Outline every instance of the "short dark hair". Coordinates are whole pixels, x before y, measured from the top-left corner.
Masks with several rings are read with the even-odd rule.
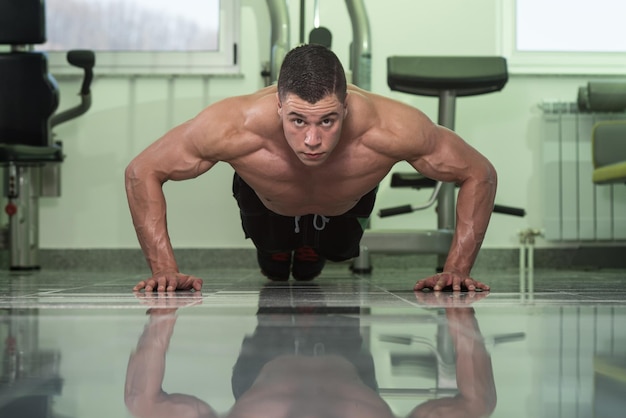
[[[287,53],[281,67],[278,80],[278,92],[280,99],[284,100],[287,95],[292,93],[312,104],[329,95],[335,94],[341,103],[344,103],[347,93],[347,86],[344,69],[337,56],[329,49],[323,46],[315,44],[306,44],[294,48]]]

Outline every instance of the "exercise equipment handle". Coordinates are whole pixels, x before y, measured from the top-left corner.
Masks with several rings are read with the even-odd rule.
[[[379,217],[387,217],[397,215],[410,213],[421,208],[414,208],[410,205],[404,205],[402,206],[395,207],[384,209],[379,210]],[[521,217],[525,217],[526,213],[524,209],[500,205],[494,205],[493,213],[498,213]]]
[[[494,205],[493,213],[498,213],[521,217],[524,217],[526,214],[525,210],[521,208],[516,208],[507,206],[499,205]]]
[[[89,50],[72,50],[67,52],[67,61],[73,66],[83,69],[84,73],[82,85],[79,94],[81,97],[81,104],[66,110],[53,116],[50,120],[51,128],[82,115],[90,109],[91,105],[91,93],[90,89],[93,78],[93,68],[95,65],[95,55],[93,51]]]
[[[409,213],[420,210],[425,209],[433,205],[436,201],[438,197],[440,191],[443,184],[441,181],[438,181],[435,186],[431,195],[428,201],[423,204],[416,206],[407,205],[384,209],[379,210],[379,217],[385,217]]]
[[[90,94],[90,86],[93,79],[93,68],[95,65],[95,55],[93,51],[89,50],[72,50],[67,53],[67,60],[71,65],[84,69],[84,78],[80,94],[85,95]]]
[[[379,217],[387,217],[396,215],[409,213],[413,212],[413,209],[411,205],[402,205],[404,206],[392,207],[394,208],[381,209],[379,212]]]

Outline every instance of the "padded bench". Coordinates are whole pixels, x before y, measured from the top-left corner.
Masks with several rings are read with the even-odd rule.
[[[592,159],[594,168],[592,176],[592,179],[595,184],[626,183],[626,121],[622,120],[601,121],[594,125],[592,132]]]

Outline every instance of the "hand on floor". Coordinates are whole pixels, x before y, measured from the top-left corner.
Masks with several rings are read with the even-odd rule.
[[[489,286],[473,279],[468,276],[450,272],[442,272],[430,277],[418,281],[413,289],[417,291],[425,289],[431,289],[436,291],[440,291],[449,288],[454,291],[459,291],[463,290],[474,291],[490,290]]]
[[[172,292],[178,290],[191,290],[200,291],[203,283],[202,279],[189,275],[184,274],[177,272],[162,272],[164,273],[159,273],[148,279],[140,281],[133,289],[133,291],[139,291],[143,289],[147,292],[157,291],[158,292]]]

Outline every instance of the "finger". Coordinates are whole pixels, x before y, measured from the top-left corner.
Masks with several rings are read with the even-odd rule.
[[[178,288],[180,289],[187,290],[196,289],[196,281],[200,280],[200,286],[202,285],[202,281],[194,276],[188,275],[189,276],[185,276],[184,281],[179,282],[179,284]]]
[[[418,291],[423,289],[425,285],[424,282],[424,280],[420,280],[415,284],[414,289],[416,291]]]
[[[434,291],[439,291],[443,289],[450,284],[449,276],[444,274],[441,274],[438,279],[434,287]]]
[[[179,275],[177,281],[174,286],[174,290],[188,290],[193,288],[194,279],[193,276],[187,275]]]
[[[464,284],[468,291],[474,291],[476,288],[475,283],[477,283],[479,282],[475,282],[473,279],[469,278],[464,281]]]
[[[147,292],[151,292],[153,291],[155,286],[156,286],[156,282],[155,279],[151,278],[152,279],[148,279],[145,283],[145,291]]]
[[[167,280],[168,280],[166,276],[160,276],[157,280],[158,288],[157,286],[157,291],[160,292],[164,292],[166,289],[167,284]]]
[[[481,290],[488,291],[490,290],[490,286],[486,284],[476,281],[476,290]]]
[[[134,286],[133,291],[138,291],[144,289],[146,286],[146,281],[144,281],[142,280]]]
[[[414,287],[414,290],[420,290],[430,288],[434,287],[433,286],[432,282],[435,280],[432,276],[428,278],[419,280]]]
[[[168,292],[172,292],[176,290],[177,289],[178,281],[177,277],[175,276],[166,280],[166,286],[167,286],[165,290]]]
[[[195,279],[194,283],[193,281],[193,286],[194,290],[199,291],[200,291],[203,285],[203,280],[198,278],[199,279]]]

